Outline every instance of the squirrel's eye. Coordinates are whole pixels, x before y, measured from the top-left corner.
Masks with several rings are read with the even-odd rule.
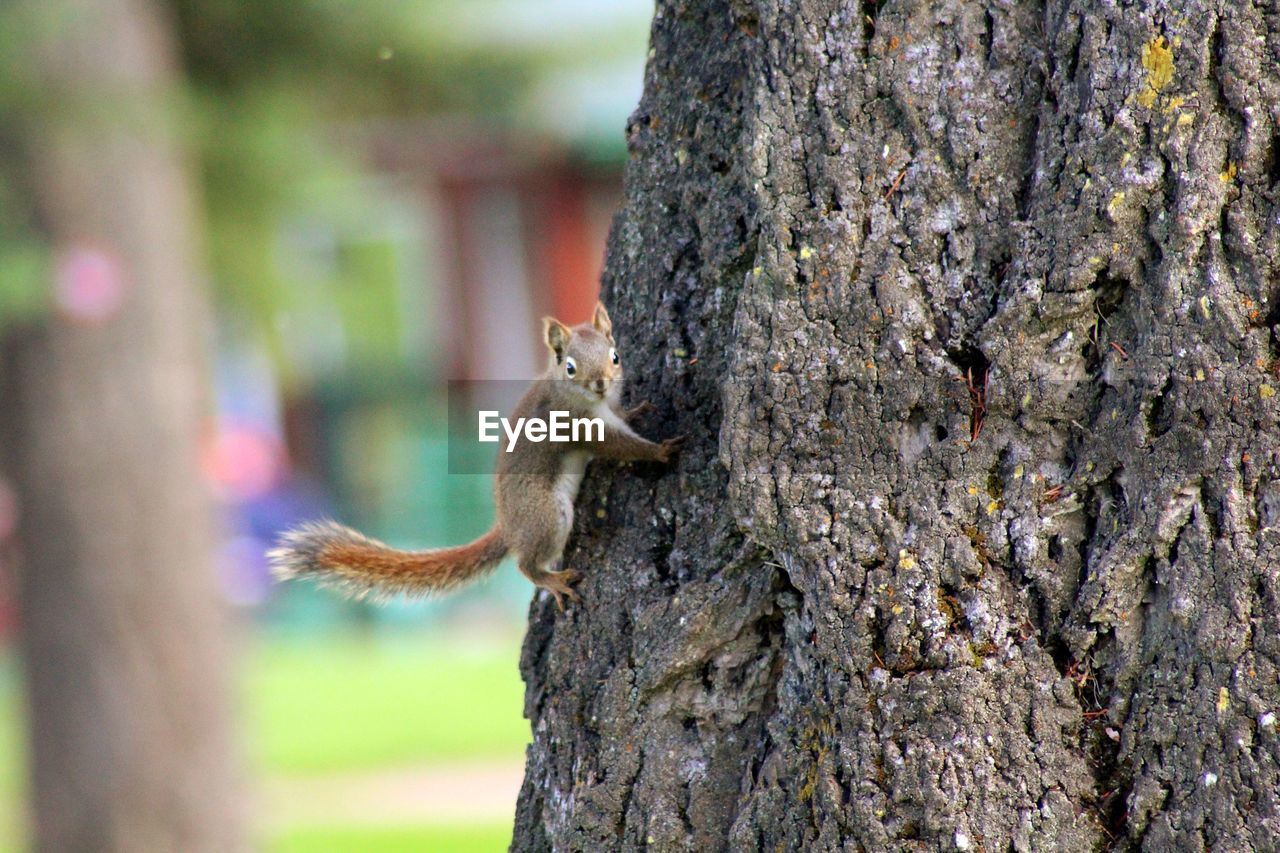
[[[619,365],[620,361],[618,354],[616,350],[611,348],[610,353],[610,358],[613,365]]]
[[[568,377],[573,377],[577,373],[575,360],[572,358],[565,358],[565,372]]]

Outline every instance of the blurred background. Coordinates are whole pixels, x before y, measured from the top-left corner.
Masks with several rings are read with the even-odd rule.
[[[139,792],[165,762],[118,742],[111,719],[160,755],[196,723],[172,723],[192,706],[225,706],[230,770],[247,842],[269,850],[494,850],[506,848],[529,735],[517,665],[531,587],[508,565],[477,587],[437,602],[356,603],[305,585],[273,586],[263,554],[281,528],[329,515],[404,548],[462,543],[487,529],[493,517],[488,477],[447,473],[447,381],[531,377],[541,363],[540,315],[584,321],[596,296],[606,234],[621,196],[625,120],[640,94],[652,0],[53,0],[0,4],[0,528],[0,850],[18,849],[94,823],[70,792],[99,769],[136,762]],[[82,735],[77,727],[101,730],[91,759],[66,759],[59,750]],[[206,536],[200,516],[204,500],[214,513]],[[131,678],[156,694],[131,692]]]

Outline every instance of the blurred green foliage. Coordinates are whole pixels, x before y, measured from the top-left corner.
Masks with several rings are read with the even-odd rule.
[[[33,43],[57,43],[59,29],[69,24],[36,2],[0,4],[0,110],[8,119],[0,129],[0,327],[30,319],[46,305],[50,264],[34,205],[25,149],[33,143],[32,130],[54,115],[125,123],[138,119],[138,109],[160,110],[167,124],[184,135],[198,168],[212,278],[222,311],[238,318],[232,334],[249,335],[272,354],[285,383],[294,382],[301,357],[288,340],[311,336],[317,326],[339,324],[350,368],[380,370],[406,360],[394,323],[395,294],[390,292],[385,261],[398,249],[372,241],[356,246],[348,241],[388,200],[365,180],[371,171],[349,140],[352,132],[385,121],[464,115],[483,126],[542,130],[569,122],[538,97],[539,86],[570,68],[586,74],[624,55],[638,56],[648,2],[579,0],[408,0],[360,4],[350,0],[168,0],[184,83],[181,93],[162,92],[145,105],[110,91],[54,91],[33,72]],[[344,238],[338,265],[302,269],[295,252],[282,243],[282,222],[313,223]],[[623,157],[620,120],[608,133],[614,157]],[[301,315],[301,329],[280,327],[290,313]],[[315,306],[337,306],[331,316],[316,316]],[[559,128],[568,137],[585,129]],[[561,85],[569,99],[583,100]]]
[[[323,102],[344,113],[374,112],[401,114],[464,108],[476,112],[495,112],[508,108],[520,97],[520,86],[512,86],[533,58],[520,51],[479,51],[469,21],[483,20],[492,0],[461,4],[447,0],[412,0],[408,2],[362,3],[337,0],[173,0],[188,75],[196,86],[212,90],[218,96],[232,101],[249,91],[291,92],[312,101]]]

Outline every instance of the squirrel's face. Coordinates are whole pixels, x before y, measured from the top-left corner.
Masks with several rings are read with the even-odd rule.
[[[546,343],[551,352],[550,376],[555,379],[565,381],[569,387],[591,402],[603,401],[623,375],[620,358],[615,347],[611,331],[611,323],[603,304],[597,303],[592,322],[569,328],[550,317],[544,319]]]

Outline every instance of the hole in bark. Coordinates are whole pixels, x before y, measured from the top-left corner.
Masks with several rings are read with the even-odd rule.
[[[1087,368],[1090,373],[1096,373],[1100,367],[1106,344],[1102,340],[1104,330],[1110,319],[1120,308],[1123,302],[1128,285],[1127,281],[1112,275],[1108,268],[1099,273],[1090,287],[1094,294],[1094,309],[1096,320],[1082,349]]]
[[[990,9],[984,10],[984,18],[985,28],[981,40],[984,52],[984,60],[987,66],[990,67],[993,59],[994,28],[995,24],[993,16]]]
[[[669,536],[659,536],[651,549],[651,558],[658,580],[662,583],[673,587],[678,581],[673,575],[670,557],[673,549],[672,540]]]
[[[1173,378],[1169,375],[1161,388],[1153,397],[1147,411],[1146,426],[1148,436],[1154,438],[1164,435],[1171,427],[1171,417],[1168,410],[1169,397],[1173,389]]]
[[[1003,281],[1011,265],[1012,261],[1011,255],[1006,251],[992,260],[988,267],[988,276],[995,286],[999,286]]]
[[[1043,646],[1050,656],[1059,674],[1065,676],[1071,666],[1071,655],[1063,639],[1048,632],[1051,627],[1045,623],[1044,627],[1046,636],[1043,642]]]
[[[1208,76],[1216,85],[1218,101],[1225,101],[1225,96],[1221,84],[1219,73],[1224,51],[1224,43],[1220,18],[1215,20],[1213,33],[1210,42]]]
[[[1229,244],[1230,228],[1230,220],[1229,216],[1231,209],[1231,204],[1223,204],[1220,209],[1219,216],[1218,233],[1221,237],[1222,245],[1224,250],[1229,256],[1234,248]]]
[[[1107,479],[1107,484],[1110,494],[1110,499],[1117,512],[1128,513],[1128,506],[1127,497],[1123,486],[1121,482],[1121,476],[1123,472],[1123,466],[1116,469]]]
[[[1090,288],[1095,293],[1094,302],[1094,309],[1100,319],[1105,322],[1118,310],[1124,298],[1128,285],[1127,281],[1111,274],[1109,268],[1098,274]]]
[[[970,432],[970,442],[977,441],[981,433],[986,419],[988,386],[990,363],[986,356],[977,347],[966,345],[958,348],[946,349],[948,357],[956,364],[960,371],[958,378],[963,385],[969,398]]]
[[[1092,340],[1088,340],[1081,349],[1081,353],[1085,363],[1086,371],[1091,375],[1099,373],[1101,366],[1102,354],[1097,344]]]
[[[1256,622],[1258,618],[1277,612],[1278,603],[1268,584],[1268,579],[1265,574],[1259,573],[1254,576],[1253,583],[1253,590],[1256,607],[1253,618]]]
[[[935,440],[939,442],[945,441],[949,437],[949,433],[944,425],[937,424],[934,429]]]
[[[875,23],[879,8],[878,0],[865,0],[862,4],[863,20],[863,24],[864,46],[868,47],[875,33]]]
[[[1061,536],[1055,534],[1050,536],[1047,545],[1048,555],[1049,559],[1055,562],[1060,562],[1063,556],[1063,549]]]
[[[1202,499],[1199,508],[1206,526],[1206,535],[1210,546],[1220,538],[1227,522],[1226,515],[1226,509],[1222,495],[1216,494],[1211,490]]]
[[[1180,528],[1174,539],[1169,551],[1168,562],[1171,567],[1176,565],[1178,558],[1181,545],[1187,530],[1191,524],[1191,520],[1189,517],[1187,523]]]
[[[887,621],[878,608],[871,619],[871,631],[872,663],[892,672],[892,668],[887,662],[888,658],[887,641]],[[871,667],[867,667],[869,672]]]
[[[946,350],[948,357],[957,365],[962,375],[971,371],[976,383],[978,377],[985,376],[990,367],[990,362],[982,351],[976,347],[967,345],[956,348],[951,348]]]
[[[1083,535],[1077,545],[1079,560],[1079,572],[1077,582],[1077,589],[1083,588],[1088,579],[1090,554],[1094,543],[1101,506],[1101,500],[1095,488],[1089,488],[1082,498],[1082,504],[1084,528]]]

